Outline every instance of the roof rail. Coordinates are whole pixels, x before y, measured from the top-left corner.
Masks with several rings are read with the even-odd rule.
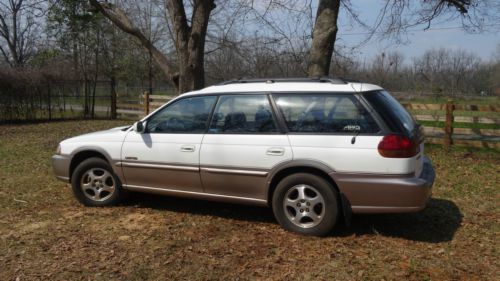
[[[340,78],[331,77],[325,76],[315,77],[306,78],[308,77],[288,78],[249,78],[251,79],[241,78],[235,79],[223,82],[217,85],[223,85],[243,83],[265,83],[288,82],[319,82],[337,84],[347,84],[347,82]]]

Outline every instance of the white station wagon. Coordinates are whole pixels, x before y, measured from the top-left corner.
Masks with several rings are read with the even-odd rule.
[[[310,235],[327,235],[341,217],[349,221],[352,213],[384,213],[415,212],[424,208],[430,195],[435,175],[429,159],[424,156],[423,134],[409,113],[388,93],[378,86],[364,83],[350,82],[335,78],[296,78],[292,79],[269,79],[235,80],[180,95],[133,125],[79,136],[62,141],[53,157],[53,166],[57,178],[71,183],[75,197],[86,206],[106,206],[118,203],[126,190],[211,200],[267,206],[271,206],[278,222],[287,230]]]

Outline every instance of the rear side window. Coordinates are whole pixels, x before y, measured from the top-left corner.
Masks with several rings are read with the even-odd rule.
[[[272,133],[278,131],[268,99],[266,95],[226,95],[220,97],[210,125],[209,132],[214,133]]]
[[[276,102],[285,120],[287,126],[290,132],[305,132],[328,133],[351,133],[355,132],[364,133],[376,133],[381,130],[370,114],[356,98],[352,95],[328,94],[291,94],[289,95],[276,95]]]
[[[407,112],[405,108],[394,98],[386,91],[378,91],[374,92],[368,92],[363,94],[364,97],[380,115],[391,131],[396,132],[403,133],[408,136],[411,136],[417,125],[411,114]]]

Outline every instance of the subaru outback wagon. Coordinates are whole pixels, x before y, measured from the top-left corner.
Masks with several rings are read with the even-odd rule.
[[[126,191],[143,192],[272,207],[276,220],[287,230],[310,235],[326,235],[342,217],[349,221],[351,213],[392,213],[415,212],[424,208],[430,196],[435,174],[430,161],[424,154],[423,133],[409,113],[387,92],[378,86],[364,83],[350,82],[335,78],[274,79],[235,80],[180,95],[133,125],[79,136],[62,141],[53,157],[53,166],[57,178],[70,183],[77,199],[86,206],[106,206],[118,203]]]

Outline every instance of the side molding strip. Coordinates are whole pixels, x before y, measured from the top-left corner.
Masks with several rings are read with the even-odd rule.
[[[227,202],[238,202],[256,205],[266,206],[268,201],[261,199],[232,196],[216,194],[187,191],[168,189],[141,186],[133,185],[125,185],[124,183],[123,187],[128,190],[142,192],[154,193],[159,194],[175,196],[180,196],[190,198],[197,198],[202,199],[222,201]]]
[[[404,207],[383,206],[351,206],[353,213],[359,214],[368,213],[366,214],[385,213],[405,213],[416,212],[421,210],[425,208],[425,205],[420,206],[409,207],[403,206]]]
[[[117,166],[130,167],[143,168],[162,169],[175,170],[192,171],[196,172],[199,171],[199,167],[187,166],[173,165],[157,164],[141,163],[121,162],[117,162],[116,164]]]
[[[245,175],[260,176],[264,177],[268,175],[267,171],[246,170],[236,169],[232,169],[210,168],[201,168],[190,166],[186,166],[166,164],[139,163],[135,162],[118,162],[114,165],[118,166],[127,167],[145,168],[160,169],[176,170],[193,171],[195,172],[200,170],[205,172],[214,173],[230,174]]]
[[[209,168],[201,168],[201,172],[202,171],[210,173],[214,173],[233,174],[244,175],[263,176],[261,177],[267,176],[268,172],[264,171],[243,170],[231,169],[210,168]]]

